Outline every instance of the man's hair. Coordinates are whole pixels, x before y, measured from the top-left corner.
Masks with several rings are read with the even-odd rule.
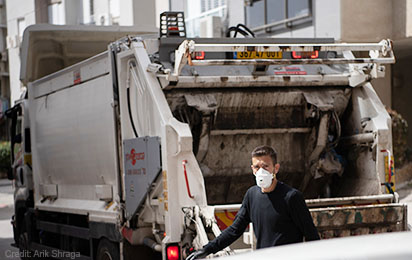
[[[262,145],[255,148],[252,152],[252,158],[254,157],[258,157],[265,156],[267,155],[271,157],[274,166],[277,162],[277,153],[274,148],[271,147],[266,145]]]

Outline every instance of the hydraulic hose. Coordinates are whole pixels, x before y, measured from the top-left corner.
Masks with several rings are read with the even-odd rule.
[[[152,239],[148,237],[145,237],[143,240],[143,244],[147,246],[153,250],[159,252],[163,251],[162,250],[162,246],[159,244],[158,244]]]
[[[131,111],[130,98],[130,70],[133,69],[133,64],[132,66],[133,61],[131,60],[128,61],[127,86],[127,104],[129,117],[132,128],[135,135],[135,137],[139,137],[138,136],[135,125],[132,115]]]
[[[133,131],[135,135],[135,137],[138,137],[137,131],[136,130],[134,121],[131,113],[130,98],[130,89],[128,86],[127,91],[127,98],[128,112],[132,128],[133,128]]]
[[[237,34],[238,33],[239,33],[246,37],[246,36],[250,36],[254,38],[255,38],[255,35],[249,28],[242,24],[239,24],[235,27],[233,26],[229,28],[227,32],[226,33],[226,37],[230,37],[230,32],[234,31],[235,33],[233,37],[234,38],[236,38]],[[241,29],[241,27],[243,28],[245,29]]]

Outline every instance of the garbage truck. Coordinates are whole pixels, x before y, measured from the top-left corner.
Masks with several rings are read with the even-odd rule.
[[[199,249],[232,223],[246,190],[255,184],[250,167],[250,152],[258,145],[267,144],[277,149],[280,165],[279,180],[302,191],[321,237],[325,238],[407,230],[406,206],[399,203],[396,195],[390,118],[371,84],[371,80],[384,76],[385,66],[395,61],[390,39],[376,43],[337,43],[332,39],[309,39],[253,38],[243,31],[244,38],[187,38],[182,13],[167,12],[161,15],[160,32],[127,28],[42,25],[29,26],[24,33],[22,49],[21,82],[28,89],[7,113],[11,123],[12,168],[9,177],[14,180],[15,213],[12,219],[14,239],[22,258],[46,256],[63,259],[184,259],[194,250]],[[226,255],[254,249],[255,241],[251,224],[242,237],[216,255]]]

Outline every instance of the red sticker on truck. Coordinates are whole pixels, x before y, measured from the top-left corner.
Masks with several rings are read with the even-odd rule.
[[[307,73],[304,69],[303,67],[299,66],[288,66],[286,67],[281,68],[277,68],[274,70],[274,74],[277,75],[307,75]]]
[[[73,72],[73,81],[74,85],[79,84],[81,81],[81,77],[80,70],[77,70]]]
[[[138,153],[137,154],[134,148],[132,148],[130,152],[131,153],[126,154],[126,162],[130,160],[133,166],[136,164],[137,160],[144,160],[145,158],[145,154],[144,152]]]

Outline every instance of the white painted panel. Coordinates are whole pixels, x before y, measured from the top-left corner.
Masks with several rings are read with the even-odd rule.
[[[60,71],[54,73],[48,76],[42,78],[34,82],[32,90],[35,93],[31,93],[35,99],[36,98],[55,92],[74,85],[80,83],[90,80],[109,73],[108,55],[106,51],[102,53],[82,62],[79,66],[73,66]]]
[[[101,222],[113,223],[117,223],[119,211],[118,210],[119,206],[116,202],[108,206],[107,202],[103,201],[87,200],[65,199],[58,199],[54,201],[47,200],[42,203],[36,202],[36,208],[41,210],[68,213],[87,215],[90,221]]]
[[[31,120],[34,173],[36,187],[40,184],[58,184],[58,198],[73,198],[87,200],[93,200],[100,199],[96,195],[95,185],[112,185],[113,193],[117,195],[117,166],[115,124],[112,103],[113,94],[110,74],[53,93],[36,99],[30,98],[30,107],[33,120]],[[92,185],[93,189],[81,189]],[[30,85],[30,90],[36,86]]]

